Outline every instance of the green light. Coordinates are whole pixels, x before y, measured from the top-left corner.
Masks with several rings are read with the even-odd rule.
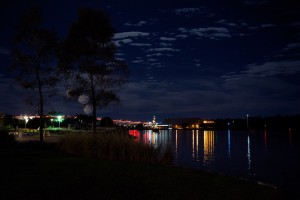
[[[60,123],[63,122],[64,119],[63,116],[57,116],[55,120],[55,122],[59,122],[59,126],[60,128]]]
[[[62,122],[64,120],[63,116],[57,116],[56,121],[58,122]]]

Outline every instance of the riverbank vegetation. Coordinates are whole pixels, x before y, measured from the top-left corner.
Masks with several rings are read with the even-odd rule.
[[[115,135],[107,134],[86,136],[82,134],[64,136],[60,142],[56,143],[25,142],[23,143],[13,142],[8,145],[0,147],[1,164],[0,168],[1,176],[0,183],[2,192],[0,194],[0,199],[65,199],[122,199],[126,198],[135,199],[246,199],[267,200],[282,199],[283,193],[279,189],[236,178],[194,169],[182,168],[155,162],[159,160],[159,151],[150,146],[145,147],[137,146],[126,136],[116,132]],[[11,138],[4,130],[0,132],[5,137]],[[143,156],[148,157],[148,162],[144,162]],[[124,159],[132,157],[137,156],[136,159]],[[97,153],[93,151],[99,148]]]
[[[135,142],[133,137],[129,135],[127,129],[111,128],[113,129],[106,129],[101,132],[96,134],[87,134],[83,132],[72,132],[65,135],[57,144],[57,148],[61,151],[69,154],[91,158],[106,160],[127,161],[149,163],[157,163],[172,164],[173,160],[173,154],[171,146],[164,147],[160,146],[156,147],[151,144],[148,144]]]

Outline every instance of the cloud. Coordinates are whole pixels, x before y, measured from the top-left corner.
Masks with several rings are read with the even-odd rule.
[[[163,47],[169,47],[174,45],[170,43],[168,43],[163,42],[158,44]]]
[[[118,40],[114,41],[115,45],[118,47],[122,46],[122,44],[127,44],[133,42],[133,40],[131,39],[121,39],[123,40]]]
[[[227,20],[223,19],[219,20],[218,19],[217,23],[228,26],[232,27],[236,27],[238,25],[236,23],[232,22],[228,22]]]
[[[208,117],[218,113],[229,112],[229,107],[222,107],[229,104],[231,100],[231,96],[224,89],[217,86],[215,81],[211,79],[179,79],[174,82],[176,83],[160,81],[149,75],[148,80],[140,83],[134,82],[129,83],[126,88],[123,89],[120,95],[122,103],[122,108],[118,108],[113,111],[112,109],[111,113],[116,112],[117,109],[122,109],[122,112],[127,113],[127,116],[136,117],[141,120],[141,116],[139,116],[140,110],[143,110],[144,118],[149,118],[154,114],[162,117],[162,120],[167,117]],[[227,110],[223,109],[227,108]]]
[[[144,47],[151,47],[152,45],[153,44],[145,43],[131,43],[130,46]]]
[[[188,35],[186,34],[179,34],[174,37],[184,39],[188,37]]]
[[[158,51],[156,52],[165,52],[163,51],[168,52],[177,52],[181,50],[177,49],[164,47],[162,48],[152,48],[147,51],[152,52]]]
[[[114,38],[115,40],[122,39],[130,37],[143,37],[148,36],[151,34],[149,33],[144,32],[130,31],[132,32],[128,32],[116,33],[114,36]]]
[[[284,47],[283,51],[288,51],[298,49],[300,49],[300,43],[289,43],[291,44],[287,44],[285,48]]]
[[[9,50],[8,50],[5,48],[4,47],[0,47],[0,55],[8,56],[10,54]]]
[[[139,61],[138,59],[136,60],[131,61],[134,63],[143,63],[145,61],[141,59]]]
[[[268,23],[270,24],[264,24],[260,25],[262,29],[263,28],[268,28],[276,26],[273,24]]]
[[[172,10],[174,11],[176,15],[183,15],[187,17],[190,17],[196,15],[204,15],[206,17],[213,17],[215,14],[210,11],[210,10],[205,7],[199,7],[193,8],[195,7],[191,7],[187,8],[182,8]]]
[[[161,37],[160,36],[160,40],[165,41],[175,41],[177,39],[175,38]]]
[[[256,77],[253,76],[249,77],[242,77],[244,78],[226,80],[223,86],[224,90],[231,96],[232,100],[232,104],[236,104],[236,106],[232,105],[227,105],[233,108],[242,111],[249,112],[253,115],[266,115],[264,114],[273,115],[280,114],[284,110],[286,114],[298,114],[300,110],[299,111],[300,101],[300,96],[297,91],[299,91],[299,83],[298,85],[289,81],[289,80],[278,77]]]
[[[259,5],[267,4],[270,2],[266,0],[265,1],[261,0],[246,0],[245,2],[244,0],[244,5],[248,6]]]
[[[152,57],[163,56],[163,54],[161,53],[154,53],[152,54],[148,54],[147,57]]]
[[[231,36],[228,29],[224,27],[208,27],[204,28],[197,28],[193,29],[179,28],[178,30],[185,34],[188,33],[191,35],[195,35],[201,38],[208,38],[214,40],[222,39],[227,38],[231,38]]]
[[[268,76],[285,75],[292,75],[296,73],[300,73],[300,62],[299,60],[293,61],[285,60],[287,61],[278,61],[266,62],[262,64],[251,64],[246,67],[246,69],[236,73],[229,74],[222,76],[225,80],[239,79],[247,77],[264,77]]]
[[[142,26],[147,24],[147,22],[145,21],[139,21],[138,23],[134,24],[129,22],[124,24],[126,26],[133,26],[137,27]]]

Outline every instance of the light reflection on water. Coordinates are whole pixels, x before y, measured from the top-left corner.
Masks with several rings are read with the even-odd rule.
[[[231,149],[230,144],[230,130],[228,130],[227,133],[227,139],[228,143],[227,141],[228,145],[228,159],[230,159],[230,153]]]
[[[214,131],[208,130],[210,131],[205,130],[203,134],[203,136],[204,152],[203,159],[204,165],[208,164],[213,163],[215,158],[214,159],[215,143],[215,135]]]
[[[248,175],[251,176],[251,157],[250,142],[250,136],[248,132],[247,143],[247,154],[248,168]]]
[[[275,133],[266,131],[256,132],[239,131],[187,130],[160,130],[158,133],[151,130],[130,130],[129,133],[136,137],[136,141],[145,143],[149,143],[155,146],[165,146],[169,144],[172,146],[174,153],[174,164],[182,166],[214,171],[236,176],[240,176],[269,183],[276,185],[282,185],[289,188],[296,187],[300,176],[299,172],[300,164],[300,139],[297,134],[290,131],[279,133]]]

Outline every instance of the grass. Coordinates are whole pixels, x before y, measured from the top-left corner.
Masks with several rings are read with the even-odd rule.
[[[256,200],[281,199],[282,193],[280,190],[255,184],[250,182],[234,178],[196,170],[158,164],[145,164],[141,163],[100,160],[86,158],[68,155],[54,150],[51,145],[40,146],[34,143],[29,143],[13,148],[4,148],[0,149],[0,156],[1,160],[0,169],[1,176],[0,181],[1,190],[0,195],[0,199],[6,200],[11,199],[20,199],[25,200],[46,199],[64,200],[73,199],[223,199],[254,199]]]

